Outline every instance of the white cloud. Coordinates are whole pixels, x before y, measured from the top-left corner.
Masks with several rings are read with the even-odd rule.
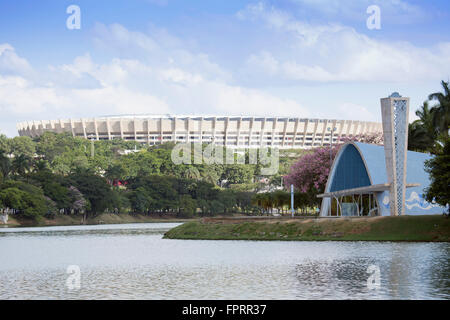
[[[142,113],[157,112],[168,112],[169,108],[163,100],[149,94],[134,91],[122,86],[110,86],[101,88],[79,89],[70,89],[53,87],[37,86],[22,78],[12,77],[0,77],[0,113],[14,115],[22,118],[26,117],[30,120],[62,118],[66,118],[72,116],[97,116],[106,114],[129,113]]]
[[[280,69],[280,65],[279,61],[276,60],[271,53],[266,51],[263,51],[258,54],[252,54],[247,60],[247,65],[251,67],[251,69],[258,69],[261,71],[270,75],[274,75],[278,73]]]
[[[107,26],[101,24],[97,24],[94,29],[94,41],[97,46],[115,54],[122,58],[131,58],[136,59],[150,66],[165,67],[170,68],[177,67],[190,72],[202,74],[203,77],[211,79],[231,79],[231,73],[222,68],[218,64],[211,61],[209,56],[202,52],[197,52],[193,49],[189,51],[190,44],[172,35],[163,29],[152,28],[148,33],[140,32],[130,31],[120,24],[114,24]]]
[[[442,78],[446,79],[450,73],[450,43],[441,43],[429,48],[421,48],[408,43],[392,43],[375,40],[346,26],[337,24],[315,25],[293,18],[290,14],[259,3],[239,12],[238,17],[262,26],[263,32],[267,32],[267,44],[245,57],[240,57],[243,64],[232,71],[226,69],[209,55],[198,48],[188,40],[179,38],[162,29],[153,28],[145,32],[132,31],[119,24],[107,25],[98,24],[93,31],[96,46],[92,50],[105,50],[109,59],[100,61],[92,58],[101,56],[96,52],[89,52],[61,65],[53,65],[36,73],[25,58],[19,56],[11,45],[0,43],[0,123],[7,124],[17,120],[50,119],[73,117],[91,117],[109,114],[156,113],[208,114],[319,117],[345,119],[372,120],[379,110],[371,105],[371,109],[364,105],[364,98],[352,100],[351,96],[343,94],[337,98],[333,97],[343,90],[339,83],[352,84],[356,89],[361,83],[378,84],[384,88],[387,82],[438,82]],[[271,39],[278,36],[286,43],[273,45]],[[316,107],[309,111],[302,104],[306,100]],[[8,135],[14,135],[16,130],[8,128]],[[322,88],[327,94],[322,96]],[[312,86],[300,86],[305,83]]]
[[[447,78],[450,73],[450,43],[441,43],[431,47],[423,48],[415,46],[407,42],[388,42],[373,39],[349,27],[335,24],[321,25],[314,25],[295,19],[290,15],[273,7],[268,7],[262,3],[250,5],[244,10],[238,13],[239,18],[254,21],[260,21],[266,26],[287,38],[286,45],[252,54],[247,60],[246,72],[249,77],[253,74],[259,79],[264,71],[272,83],[289,80],[293,81],[316,82],[353,82],[358,81],[369,82],[384,81],[397,82],[406,80],[411,81],[419,81],[430,80],[430,76],[437,81],[442,78]]]
[[[245,115],[265,115],[288,116],[298,116],[307,117],[311,114],[297,102],[293,100],[279,98],[262,92],[258,90],[245,89],[241,87],[233,86],[219,85],[214,92],[217,94],[215,104],[219,110],[226,114]]]
[[[113,24],[109,26],[100,23],[96,23],[94,30],[94,40],[97,45],[105,47],[109,49],[113,48],[118,51],[129,52],[134,52],[139,49],[148,52],[153,52],[159,49],[159,46],[153,38],[141,32],[130,31],[121,25],[119,24]]]
[[[338,107],[339,119],[343,119],[362,120],[367,121],[367,120],[376,119],[376,116],[372,113],[365,107],[354,103],[347,102],[340,105]]]
[[[0,113],[9,118],[27,120],[55,119],[73,117],[91,117],[111,114],[174,113],[192,114],[263,115],[307,115],[307,111],[295,101],[277,97],[256,89],[251,89],[229,84],[213,70],[214,77],[208,72],[209,68],[203,68],[196,72],[182,67],[183,63],[177,63],[177,59],[165,65],[157,65],[147,60],[113,58],[109,62],[95,63],[89,53],[74,59],[72,63],[49,67],[45,77],[37,80],[32,77],[28,78],[24,75],[9,76],[0,74]],[[198,57],[203,55],[186,52],[188,56]],[[123,39],[129,39],[128,35],[122,30]],[[8,134],[13,135],[12,129],[8,129]]]
[[[22,77],[16,76],[0,76],[0,112],[2,115],[9,114],[25,115],[30,114],[39,114],[43,112],[48,111],[46,106],[57,104],[60,100],[55,92],[52,88],[40,87],[36,87],[28,80]]]
[[[342,18],[360,21],[366,20],[368,16],[366,12],[367,6],[376,5],[380,7],[383,21],[386,21],[393,24],[406,24],[415,23],[428,18],[432,15],[417,5],[409,3],[403,0],[316,0],[290,0],[294,3],[298,4],[302,10],[310,12],[312,11],[318,13],[324,18],[328,20],[333,19],[342,19]]]
[[[0,74],[28,74],[31,72],[31,68],[27,61],[17,55],[13,47],[9,43],[0,44]]]
[[[88,55],[75,58],[73,63],[60,66],[51,66],[45,78],[36,81],[33,76],[28,78],[23,75],[0,75],[0,112],[3,116],[31,120],[89,116],[97,116],[106,114],[131,113],[169,112],[169,106],[163,99],[144,91],[140,91],[128,85],[129,74],[135,69],[146,70],[135,61],[119,60],[115,59],[108,65],[96,65]],[[89,83],[93,79],[97,86],[82,85],[84,81]],[[78,79],[81,83],[75,83],[72,79]]]

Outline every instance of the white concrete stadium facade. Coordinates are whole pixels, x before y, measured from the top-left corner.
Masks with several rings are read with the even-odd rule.
[[[305,118],[233,116],[193,116],[171,115],[122,115],[94,118],[30,121],[18,123],[17,128],[20,136],[36,137],[48,131],[59,133],[68,132],[75,136],[88,139],[103,140],[121,139],[137,141],[144,144],[153,145],[169,142],[183,143],[194,142],[209,143],[213,142],[217,145],[240,148],[257,148],[263,146],[277,147],[281,149],[295,148],[304,149],[329,145],[331,136],[334,143],[341,138],[363,134],[382,133],[382,123],[346,120],[311,119]]]

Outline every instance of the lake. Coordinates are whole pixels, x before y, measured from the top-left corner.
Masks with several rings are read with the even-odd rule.
[[[343,242],[233,241],[171,240],[162,238],[164,232],[178,225],[174,223],[148,223],[142,224],[49,227],[33,228],[0,228],[0,299],[450,299],[450,243]]]

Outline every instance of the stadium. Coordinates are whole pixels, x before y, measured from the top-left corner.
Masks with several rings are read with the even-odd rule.
[[[143,144],[152,145],[161,144],[166,142],[185,143],[192,142],[209,143],[213,142],[217,145],[223,145],[229,147],[257,148],[263,146],[277,147],[281,149],[287,149],[291,148],[302,149],[329,145],[330,141],[335,142],[342,138],[365,134],[382,133],[382,123],[346,120],[310,119],[306,118],[276,117],[226,116],[193,116],[171,115],[121,115],[92,118],[30,121],[18,123],[17,128],[20,136],[38,137],[45,132],[53,132],[58,133],[69,132],[74,136],[88,139],[101,140],[121,139],[138,141]]]

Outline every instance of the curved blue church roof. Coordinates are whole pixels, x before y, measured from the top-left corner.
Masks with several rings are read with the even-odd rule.
[[[333,164],[329,180],[327,184],[325,192],[331,192],[361,187],[388,183],[385,160],[385,154],[384,147],[379,145],[356,142],[349,142],[340,149]],[[444,207],[426,202],[424,198],[424,189],[428,187],[430,183],[428,174],[424,169],[425,161],[431,159],[431,155],[423,153],[407,151],[407,184],[419,183],[419,186],[407,188],[405,196],[405,214],[441,214],[445,209]],[[378,204],[382,215],[389,215],[389,191],[377,192]]]
[[[372,179],[372,184],[380,184],[388,182],[386,170],[384,146],[355,142],[354,144],[358,147],[366,163],[370,175]],[[407,151],[407,183],[420,183],[422,189],[427,188],[430,182],[428,173],[424,169],[425,161],[432,158],[432,156],[428,154],[411,151]]]

